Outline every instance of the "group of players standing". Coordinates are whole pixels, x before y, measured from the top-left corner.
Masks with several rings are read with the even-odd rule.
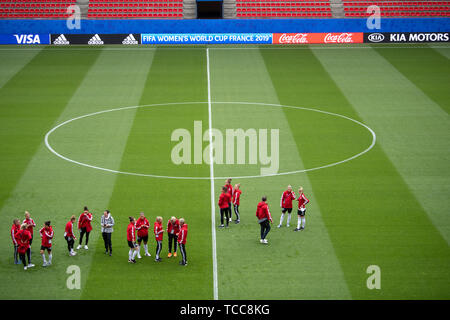
[[[24,271],[35,266],[35,265],[31,263],[31,246],[33,239],[34,229],[36,225],[29,212],[25,210],[25,218],[21,223],[19,219],[14,219],[11,229],[11,236],[14,248],[14,264],[20,264],[22,262],[24,266]],[[54,233],[50,221],[46,221],[39,232],[42,240],[41,243],[40,253],[43,258],[43,266],[46,267],[52,264],[52,241]],[[45,257],[45,251],[48,251],[48,261]]]
[[[186,243],[188,230],[188,226],[185,222],[184,218],[177,219],[176,217],[172,216],[168,222],[166,231],[162,226],[163,222],[163,218],[158,216],[154,224],[154,231],[156,243],[156,253],[155,262],[162,262],[161,256],[163,237],[164,232],[167,232],[168,236],[168,250],[169,248],[168,258],[177,257],[177,243],[182,255],[182,259],[179,264],[183,266],[187,266]],[[135,258],[141,259],[140,251],[141,243],[144,243],[145,256],[152,256],[148,251],[148,231],[150,227],[150,224],[142,211],[137,221],[134,217],[129,217],[129,224],[127,228],[127,238],[129,249],[129,263],[136,263]],[[172,245],[173,243],[174,252],[172,256]],[[137,232],[137,244],[136,241],[136,230]]]
[[[156,243],[156,257],[155,261],[159,262],[163,261],[160,256],[162,249],[163,233],[167,231],[169,248],[168,258],[173,256],[177,258],[177,247],[179,247],[182,255],[182,259],[179,265],[187,266],[186,244],[188,227],[183,218],[172,217],[168,222],[166,231],[162,226],[163,221],[162,217],[158,216],[154,225],[154,231]],[[14,219],[11,229],[11,236],[14,248],[14,263],[19,265],[22,261],[25,270],[36,266],[31,263],[31,247],[33,240],[34,229],[36,225],[29,212],[25,211],[25,218],[22,222],[18,219]],[[130,224],[127,227],[127,241],[130,248],[128,261],[131,263],[136,263],[135,257],[141,258],[140,251],[141,243],[144,243],[145,256],[152,256],[148,251],[148,242],[150,223],[142,211],[139,218],[129,217]],[[43,267],[51,266],[52,262],[52,241],[54,236],[54,232],[50,221],[46,221],[39,232],[41,239],[41,246],[40,251],[43,261]],[[89,235],[93,229],[91,224],[93,216],[86,206],[79,217],[77,225],[80,235],[77,250],[82,248],[83,239],[85,236],[85,242],[84,249],[88,250]],[[105,248],[105,254],[112,255],[112,245],[111,236],[113,232],[114,220],[109,210],[105,210],[101,219],[101,230]],[[74,249],[74,244],[77,239],[74,233],[74,225],[77,218],[73,215],[65,227],[64,238],[66,239],[69,256],[74,256],[78,253]],[[46,259],[45,251],[48,253],[48,259]],[[172,256],[172,245],[174,252]],[[137,243],[136,240],[136,231],[137,233]]]
[[[230,178],[226,180],[225,184],[222,188],[218,203],[220,211],[221,225],[220,223],[219,228],[229,227],[229,223],[232,219],[231,205],[233,204],[234,211],[236,215],[235,224],[240,223],[240,218],[239,209],[241,193],[240,184],[236,184],[233,189],[231,182],[233,180]],[[286,227],[290,227],[291,214],[293,207],[293,200],[298,200],[298,213],[297,227],[293,231],[302,231],[305,227],[305,222],[306,206],[309,202],[304,193],[302,186],[298,190],[299,195],[297,198],[290,184],[282,194],[280,206],[281,206],[281,212],[280,222],[277,228],[281,228],[286,214],[288,215]],[[263,196],[261,200],[257,205],[256,216],[260,225],[260,232],[261,236],[260,243],[267,244],[268,242],[266,238],[271,228],[269,223],[273,223],[272,217],[267,202],[267,197]],[[225,220],[226,225],[223,224]]]
[[[234,189],[231,183],[232,179],[230,178],[226,180],[225,184],[222,188],[221,193],[219,197],[218,204],[220,210],[221,222],[218,228],[225,228],[224,221],[225,219],[226,227],[229,227],[229,223],[232,219],[231,205],[233,204],[233,207],[236,217],[235,223],[237,224],[240,223],[240,215],[239,210],[240,200],[240,196],[242,192],[240,189],[240,184],[235,184]]]
[[[179,265],[187,266],[186,243],[188,226],[183,218],[178,219],[173,217],[168,221],[166,231],[163,227],[163,218],[158,216],[154,224],[154,232],[156,244],[156,262],[162,262],[161,255],[164,231],[168,233],[168,258],[177,257],[177,245],[183,255]],[[19,258],[26,269],[36,266],[31,261],[31,246],[36,225],[27,210],[22,224],[19,219],[14,219],[11,229],[11,235],[14,247],[14,264],[20,264]],[[128,262],[136,263],[135,258],[141,259],[140,250],[143,241],[145,256],[151,256],[148,250],[148,242],[150,223],[142,211],[139,218],[129,217],[129,223],[127,227],[127,240],[129,248]],[[231,209],[232,205],[236,216],[235,224],[241,223],[239,209],[241,193],[240,184],[236,184],[233,188],[230,177],[222,188],[218,203],[220,209],[221,223],[219,228],[229,227],[232,217]],[[297,226],[293,231],[302,231],[305,227],[306,204],[310,203],[303,192],[303,187],[298,188],[299,195],[297,198],[290,185],[282,194],[280,206],[282,210],[278,228],[281,228],[287,212],[287,227],[290,227],[291,214],[294,200],[298,200],[298,215]],[[51,266],[52,262],[52,240],[55,235],[50,221],[45,221],[39,232],[41,239],[40,253],[43,260],[43,267]],[[263,196],[257,207],[256,216],[260,225],[260,232],[261,236],[260,243],[267,244],[267,235],[271,229],[270,225],[273,221],[267,202],[267,197]],[[89,235],[93,228],[91,224],[93,216],[86,206],[79,217],[77,225],[80,236],[78,250],[82,248],[83,237],[85,237],[84,249],[88,250]],[[105,210],[101,219],[101,230],[105,248],[105,254],[112,255],[112,247],[111,236],[113,231],[114,219],[109,210]],[[66,225],[64,235],[70,256],[77,255],[73,245],[77,239],[72,228],[77,218],[73,215]],[[44,252],[48,252],[48,260],[47,260]],[[172,245],[174,250],[172,255]]]

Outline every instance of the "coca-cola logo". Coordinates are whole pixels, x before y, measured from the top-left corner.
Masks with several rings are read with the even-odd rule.
[[[325,35],[324,39],[324,43],[353,43],[352,33],[345,33],[335,34],[329,33]]]
[[[356,43],[363,43],[363,33],[305,33],[299,32],[295,33],[273,33],[273,44],[309,44],[332,43],[339,44]]]
[[[294,34],[289,34],[283,33],[279,38],[279,43],[282,44],[293,44],[308,43],[307,34],[300,33]]]

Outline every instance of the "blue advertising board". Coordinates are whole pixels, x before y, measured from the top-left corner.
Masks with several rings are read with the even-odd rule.
[[[26,45],[43,44],[49,44],[50,42],[50,35],[48,34],[0,34],[0,44]]]
[[[367,19],[351,18],[344,19],[180,19],[176,20],[164,19],[109,19],[102,19],[86,20],[82,19],[80,29],[69,29],[65,20],[15,19],[0,19],[0,34],[28,34],[33,33],[42,34],[108,34],[151,33],[280,33],[312,33],[335,32],[450,32],[450,18],[381,18],[381,28],[376,30],[367,28]]]

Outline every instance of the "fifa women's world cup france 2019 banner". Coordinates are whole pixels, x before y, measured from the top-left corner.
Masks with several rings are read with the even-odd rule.
[[[141,34],[141,44],[303,44],[326,43],[363,43],[363,33],[214,33],[210,34],[206,33],[199,33],[193,34],[190,33],[186,34]]]
[[[272,33],[188,33],[184,34],[141,34],[141,44],[272,44]]]

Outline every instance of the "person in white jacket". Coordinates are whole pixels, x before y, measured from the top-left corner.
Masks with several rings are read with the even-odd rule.
[[[109,256],[113,255],[112,254],[112,243],[111,238],[113,230],[114,223],[114,219],[111,214],[109,210],[105,210],[104,213],[101,218],[101,228],[102,236],[104,241],[105,249],[105,255],[106,253],[107,255],[109,251]]]

